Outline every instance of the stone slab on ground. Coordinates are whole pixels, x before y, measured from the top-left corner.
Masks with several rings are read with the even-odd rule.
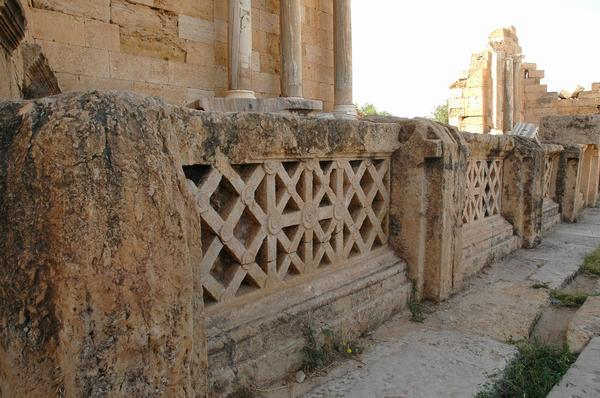
[[[600,337],[595,337],[583,351],[576,362],[566,374],[558,385],[549,393],[548,398],[596,398],[600,397]]]
[[[436,324],[440,327],[448,328],[490,336],[500,341],[518,340],[528,338],[530,333],[542,310],[548,303],[548,293],[543,289],[533,289],[530,282],[497,282],[480,288],[465,295],[459,296],[449,301],[447,309],[435,313],[427,322]]]
[[[425,330],[412,332],[394,342],[383,342],[362,358],[365,366],[349,369],[314,389],[305,397],[343,397],[347,398],[382,397],[408,397],[412,398],[449,397],[463,397],[476,395],[486,383],[496,379],[517,354],[517,350],[512,346],[496,341],[491,338],[448,330],[443,331]]]
[[[569,324],[567,332],[567,343],[571,352],[577,353],[581,352],[591,339],[600,335],[600,297],[589,297],[581,308],[577,312]],[[600,362],[600,355],[597,360]]]

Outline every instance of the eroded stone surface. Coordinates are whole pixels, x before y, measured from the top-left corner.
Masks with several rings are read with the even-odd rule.
[[[563,378],[559,384],[549,393],[548,398],[596,398],[600,396],[600,336],[593,339],[580,355],[575,363]]]
[[[577,353],[581,352],[591,339],[597,336],[600,336],[600,297],[589,297],[581,308],[579,308],[575,316],[570,323],[567,332],[567,343],[571,352]]]

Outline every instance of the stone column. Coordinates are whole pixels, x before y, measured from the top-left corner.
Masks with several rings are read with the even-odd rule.
[[[503,123],[504,117],[503,113],[504,97],[504,75],[505,55],[503,51],[495,49],[492,53],[491,67],[492,87],[492,133],[498,134],[502,134],[503,130]]]
[[[228,67],[229,89],[226,97],[233,98],[256,98],[252,89],[251,68],[252,46],[251,0],[229,0],[228,44],[229,50]]]
[[[281,0],[280,5],[281,48],[281,64],[282,68],[281,79],[281,93],[282,97],[296,97],[301,98],[303,95],[303,76],[302,47],[302,0]]]
[[[334,112],[338,117],[347,118],[356,118],[357,113],[353,102],[352,85],[352,43],[351,20],[351,0],[334,0],[334,53],[335,75],[335,105]]]

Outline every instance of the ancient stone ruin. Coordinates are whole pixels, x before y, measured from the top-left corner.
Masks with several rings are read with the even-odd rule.
[[[488,48],[481,52],[472,55],[469,68],[451,86],[451,97],[448,103],[450,124],[464,131],[475,133],[498,133],[509,132],[520,122],[539,125],[541,119],[547,116],[600,114],[600,83],[593,83],[589,92],[580,86],[571,91],[547,92],[547,86],[540,83],[544,76],[544,71],[538,69],[535,63],[523,62],[523,52],[518,39],[516,30],[513,26],[493,31],[489,37]]]
[[[98,1],[34,0],[28,5],[17,0],[0,1],[2,54],[0,70],[11,79],[1,87],[0,118],[0,238],[0,395],[9,397],[86,396],[226,396],[238,385],[269,386],[301,368],[306,324],[323,325],[350,338],[369,332],[417,300],[443,301],[462,289],[468,277],[517,248],[537,246],[553,224],[576,221],[584,209],[597,203],[599,186],[600,115],[550,116],[541,119],[538,140],[511,135],[473,134],[428,120],[375,117],[358,120],[352,104],[350,0],[262,2],[254,9],[248,1]],[[479,132],[505,129],[528,112],[512,96],[513,115],[489,117],[486,86],[471,87],[468,78],[461,98],[470,101],[464,90],[480,90],[481,113],[459,115],[461,127],[478,125]],[[36,63],[23,62],[36,45]],[[485,81],[489,73],[484,67],[478,80]],[[232,16],[241,23],[225,23]]]

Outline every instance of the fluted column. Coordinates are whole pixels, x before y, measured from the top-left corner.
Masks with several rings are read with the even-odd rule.
[[[335,88],[335,103],[334,114],[339,117],[356,118],[357,113],[353,102],[352,85],[352,41],[351,18],[351,0],[334,0],[334,40]]]
[[[282,97],[303,97],[303,90],[302,86],[303,82],[302,41],[302,0],[281,0],[280,7],[281,49],[281,64],[282,68],[281,79],[281,93]]]
[[[228,68],[228,76],[229,90],[226,97],[237,98],[255,98],[252,88],[251,70],[252,48],[251,0],[229,0],[228,42],[229,49]]]

